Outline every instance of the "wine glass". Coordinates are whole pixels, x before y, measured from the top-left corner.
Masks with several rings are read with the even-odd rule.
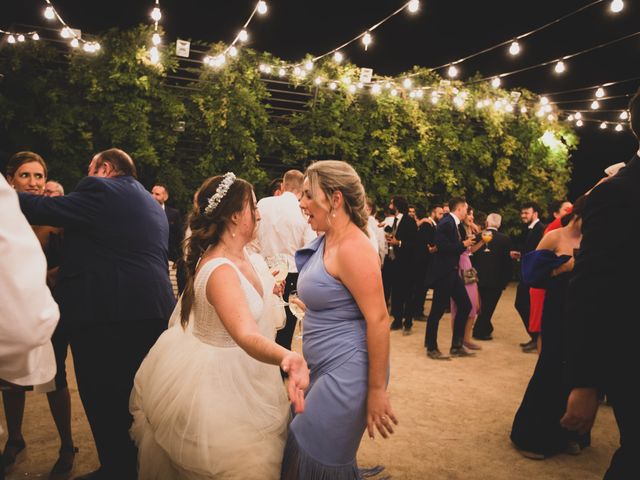
[[[484,230],[482,233],[482,240],[485,244],[485,249],[482,251],[487,252],[488,252],[492,251],[488,248],[488,244],[492,241],[493,237],[493,232],[490,230]]]
[[[267,257],[265,259],[270,271],[274,277],[275,281],[278,283],[284,282],[288,274],[288,261],[286,256],[282,254],[275,254],[275,255]],[[279,301],[279,306],[284,306],[289,305],[284,300],[281,294],[278,295]]]
[[[305,313],[305,310],[296,290],[292,290],[289,294],[288,305],[290,310],[299,321],[300,323],[300,334],[295,338],[302,339],[303,337],[302,331],[303,329],[303,321]]]

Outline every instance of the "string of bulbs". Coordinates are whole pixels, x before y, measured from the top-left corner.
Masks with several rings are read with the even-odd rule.
[[[73,48],[78,48],[82,43],[83,47],[83,50],[88,53],[95,53],[101,49],[99,42],[87,41],[83,39],[71,28],[69,26],[60,15],[51,2],[51,0],[44,0],[47,5],[44,11],[44,15],[47,20],[57,20],[62,26],[60,33],[61,37],[65,39],[70,39],[69,45]]]
[[[6,35],[8,44],[13,44],[25,42],[27,38],[29,38],[35,41],[39,41],[40,37],[37,31],[25,32],[14,32],[6,31],[0,28],[0,34]]]

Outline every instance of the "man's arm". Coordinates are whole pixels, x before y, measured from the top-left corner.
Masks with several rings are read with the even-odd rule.
[[[438,224],[435,234],[435,243],[440,253],[452,253],[461,254],[466,248],[461,241],[457,239],[457,235],[454,229],[457,227],[452,222],[446,221]]]

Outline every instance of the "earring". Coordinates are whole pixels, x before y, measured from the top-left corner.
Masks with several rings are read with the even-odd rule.
[[[335,218],[336,216],[336,214],[334,213],[332,213],[332,217]]]
[[[235,238],[236,235],[235,232],[232,232],[232,238]]]

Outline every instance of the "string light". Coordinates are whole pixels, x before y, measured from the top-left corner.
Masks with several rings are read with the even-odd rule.
[[[314,65],[314,63],[310,60],[306,62],[304,66],[307,71],[311,71],[313,69]]]
[[[89,42],[83,39],[72,29],[69,26],[60,15],[54,7],[50,0],[44,0],[48,6],[44,10],[44,15],[46,19],[51,20],[57,19],[57,20],[62,26],[60,33],[61,37],[67,39],[71,38],[70,45],[73,48],[77,48],[82,44],[84,52],[94,53],[101,49],[97,42]],[[35,31],[32,35],[32,40],[39,40],[39,36]],[[84,48],[88,43],[90,48]]]
[[[599,101],[595,100],[591,103],[590,108],[593,110],[599,109],[600,107]]]
[[[623,10],[624,6],[624,2],[621,0],[613,0],[610,5],[610,10],[614,13],[618,13]]]
[[[375,95],[377,95],[381,93],[381,86],[378,84],[374,84],[371,88],[371,93]]]
[[[73,37],[73,33],[72,33],[70,28],[65,26],[61,31],[60,33],[61,37],[66,39],[71,37],[72,35]]]
[[[558,61],[555,66],[554,69],[557,74],[561,74],[565,72],[566,68],[566,67],[563,61]]]
[[[617,132],[619,132],[623,131],[623,129],[622,125],[618,123],[615,128],[616,133]]]
[[[336,63],[340,63],[343,61],[344,57],[342,53],[338,51],[337,50],[334,54],[333,58]]]
[[[396,95],[397,97],[398,93],[397,89],[393,88],[390,92],[391,95],[395,97]]]
[[[412,13],[416,13],[419,9],[420,5],[419,0],[412,0],[408,2],[408,6],[407,7],[408,11]]]
[[[528,110],[526,106],[522,106],[520,110],[520,111],[522,114],[526,114]]]
[[[152,19],[155,22],[159,22],[162,17],[162,14],[160,8],[157,6],[153,8],[150,15]]]
[[[9,34],[7,40],[9,44],[15,44],[16,42],[15,36],[13,34]]]
[[[603,88],[601,87],[596,90],[595,95],[597,98],[601,98],[605,96],[605,92]]]
[[[286,75],[286,71],[285,69],[281,67],[280,69],[279,67],[278,74],[280,77],[284,77]]]
[[[351,94],[355,93],[357,89],[355,85],[349,85],[348,90]]]
[[[244,29],[242,29],[239,33],[237,37],[238,40],[242,42],[247,42],[248,38],[248,32]]]
[[[268,8],[266,2],[261,0],[262,1],[259,1],[256,8],[258,13],[262,15],[266,14],[268,10]]]
[[[38,33],[36,32],[34,32],[31,37],[32,39],[32,40],[36,41],[40,40],[40,37]]]
[[[576,122],[576,126],[578,127],[582,127],[583,125],[583,121],[580,119],[579,118]]]
[[[367,51],[368,47],[372,42],[372,37],[370,33],[368,32],[367,32],[363,35],[362,40],[363,45],[364,43],[365,51]]]
[[[156,64],[159,63],[160,59],[160,54],[158,48],[154,46],[150,48],[149,53],[149,57],[152,64]]]
[[[409,78],[405,78],[403,82],[403,87],[407,89],[411,88],[412,84],[412,80]]]
[[[500,77],[496,77],[492,80],[491,84],[493,88],[499,88],[501,84],[501,80]]]
[[[575,117],[577,120],[581,120],[582,118],[582,114],[580,112],[576,112]]]
[[[322,79],[321,77],[316,77],[314,81],[315,84],[319,86],[320,85],[321,85],[323,80]]]
[[[519,54],[521,49],[519,44],[517,41],[513,41],[510,45],[509,49],[509,53],[513,56],[515,56]]]
[[[70,43],[71,47],[76,48],[78,48],[79,47],[79,43],[77,39],[78,38],[73,38]]]
[[[607,128],[607,124],[606,122],[602,122],[600,125],[601,130],[602,129],[606,129]]]
[[[549,104],[549,100],[546,96],[542,96],[541,98],[540,96],[540,104],[543,105],[547,105]]]
[[[152,35],[152,41],[153,45],[159,45],[161,42],[161,36],[157,32]]]
[[[448,70],[447,73],[450,78],[456,78],[459,72],[456,66],[455,65],[451,65]]]
[[[231,57],[237,57],[238,53],[238,49],[234,46],[230,46],[228,52]],[[268,65],[267,68],[270,72],[270,68]],[[267,71],[266,73],[268,73]]]
[[[334,90],[338,87],[337,86],[336,82],[330,82],[329,84],[329,88],[332,90]]]
[[[573,122],[574,120],[574,115],[572,114],[570,114],[567,119],[568,121]]]
[[[620,119],[623,120],[627,120],[629,117],[629,115],[627,111],[626,110],[622,112],[621,112],[619,116]]]

